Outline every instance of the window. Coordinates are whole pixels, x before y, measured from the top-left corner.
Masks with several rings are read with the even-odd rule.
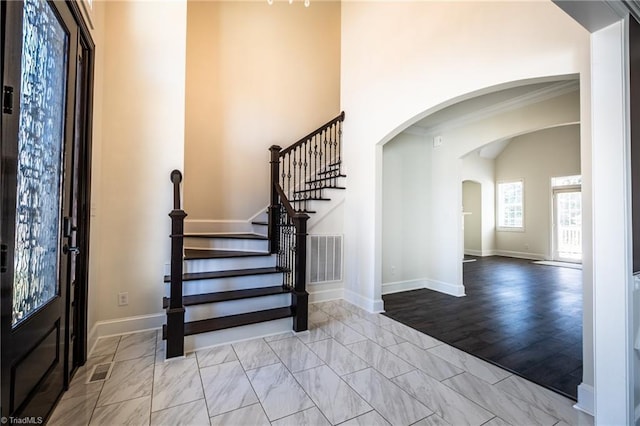
[[[552,177],[551,179],[552,183],[552,187],[557,187],[576,186],[580,186],[582,182],[582,178],[581,175],[574,175],[572,176]]]
[[[522,230],[524,227],[524,213],[523,180],[516,180],[518,181],[499,182],[497,186],[497,226],[499,230]]]

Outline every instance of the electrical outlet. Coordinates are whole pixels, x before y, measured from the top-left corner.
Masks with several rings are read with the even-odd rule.
[[[118,306],[124,306],[128,305],[128,292],[120,292],[122,293],[118,293]]]

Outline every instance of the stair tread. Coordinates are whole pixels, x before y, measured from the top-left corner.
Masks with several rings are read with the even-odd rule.
[[[221,233],[217,233],[201,234],[190,233],[188,234],[184,234],[184,238],[210,238],[233,239],[239,239],[262,240],[267,240],[268,238],[264,235],[253,233],[225,234]]]
[[[343,174],[338,174],[340,175],[333,176],[329,176],[312,180],[306,182],[307,185],[319,182],[321,182],[333,179],[342,178],[346,178],[347,176]]]
[[[233,270],[210,272],[188,273],[183,274],[183,281],[187,281],[207,279],[212,279],[227,278],[243,276],[261,275],[279,273],[283,272],[283,269],[275,267],[266,267],[264,268],[256,268]],[[164,282],[170,282],[170,276],[168,275],[164,277]]]
[[[312,197],[308,198],[300,199],[289,200],[290,203],[296,202],[313,201],[331,201],[331,199],[329,198],[325,198]]]
[[[306,192],[319,191],[325,189],[346,189],[345,187],[331,186],[322,186],[324,187],[313,188],[303,189],[294,191],[294,193],[302,193]]]
[[[290,317],[294,315],[291,307],[278,308],[216,318],[208,319],[185,323],[184,328],[184,332],[185,336],[230,328],[244,325],[248,325],[263,322]],[[163,339],[166,339],[166,325],[163,325]]]
[[[185,260],[209,259],[222,258],[247,257],[258,256],[269,256],[272,254],[268,252],[238,251],[226,250],[202,249],[185,249]]]
[[[201,294],[195,295],[183,296],[183,305],[188,306],[202,304],[213,303],[257,297],[274,295],[290,293],[291,290],[281,285],[277,286],[257,288],[238,290]],[[163,299],[163,308],[166,309],[169,305],[169,298],[165,297]]]
[[[268,226],[268,222],[260,221],[252,221],[251,224],[256,225],[264,226]]]

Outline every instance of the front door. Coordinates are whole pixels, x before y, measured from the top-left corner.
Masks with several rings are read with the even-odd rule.
[[[0,280],[1,286],[1,409],[3,417],[21,417],[46,418],[67,384],[74,366],[83,361],[74,356],[75,329],[77,304],[74,298],[78,265],[83,263],[77,242],[81,226],[78,221],[80,180],[82,169],[83,120],[87,117],[82,111],[86,86],[83,81],[82,48],[77,21],[67,3],[40,0],[2,2],[3,34],[3,75],[1,163],[1,240],[2,256]]]

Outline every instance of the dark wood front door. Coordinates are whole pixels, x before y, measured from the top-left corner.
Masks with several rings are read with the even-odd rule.
[[[86,331],[78,326],[78,319],[85,316],[86,281],[82,281],[86,269],[88,222],[82,219],[88,198],[86,188],[88,172],[87,159],[87,68],[84,62],[85,51],[76,14],[68,3],[39,0],[2,2],[3,76],[1,162],[1,217],[0,232],[2,255],[0,315],[1,349],[1,416],[46,418],[65,388],[75,368],[84,362]]]

